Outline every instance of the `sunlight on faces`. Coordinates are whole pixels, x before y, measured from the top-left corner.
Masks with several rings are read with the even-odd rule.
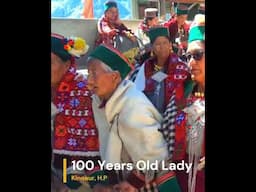
[[[199,83],[202,84],[204,84],[205,80],[205,54],[202,54],[202,58],[200,60],[196,60],[193,56],[187,61],[189,66],[191,70],[191,74],[195,77],[193,79]],[[199,52],[203,52],[205,51],[205,47],[203,42],[199,41],[192,41],[192,42],[188,44],[188,47],[186,55],[190,55],[196,54]]]
[[[157,37],[153,44],[153,51],[156,56],[160,58],[165,58],[169,57],[171,46],[171,44],[168,38],[164,36],[161,36]]]
[[[67,71],[70,65],[70,61],[69,60],[65,62],[61,60],[61,58],[56,55],[57,54],[51,53],[51,86],[56,86],[61,80],[63,76]]]
[[[119,72],[114,71],[109,67],[102,62],[100,60],[91,58],[92,59],[89,59],[87,64],[88,68],[88,89],[92,91],[94,93],[101,99],[108,99],[110,95],[111,96],[115,89],[118,83],[118,79],[120,79],[120,75]]]
[[[108,9],[105,14],[108,19],[112,22],[115,22],[119,17],[119,13],[117,8],[116,7],[112,7]]]

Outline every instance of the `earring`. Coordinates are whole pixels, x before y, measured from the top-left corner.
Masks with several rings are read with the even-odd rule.
[[[171,46],[169,49],[170,53],[173,53],[173,50]]]
[[[152,51],[151,49],[150,56],[151,57],[155,56],[154,55],[153,49]]]

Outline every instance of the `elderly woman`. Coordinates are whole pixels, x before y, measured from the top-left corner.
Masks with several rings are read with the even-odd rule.
[[[119,13],[117,5],[118,4],[114,1],[106,1],[104,5],[105,7],[104,14],[98,21],[97,27],[98,31],[98,36],[96,40],[95,46],[97,46],[101,44],[102,43],[113,45],[113,38],[118,34],[124,35],[134,42],[136,41],[136,39],[132,31],[125,26],[121,21],[119,17]]]
[[[131,72],[132,66],[124,56],[118,51],[106,45],[100,45],[91,54],[88,61],[88,86],[94,93],[92,106],[97,127],[99,131],[100,145],[100,150],[101,158],[107,163],[116,164],[132,163],[134,170],[124,169],[116,175],[112,173],[110,177],[112,184],[118,184],[113,187],[121,191],[134,192],[147,187],[150,192],[150,186],[152,191],[157,190],[165,192],[170,191],[176,192],[180,191],[176,181],[175,173],[172,171],[166,171],[152,172],[152,170],[147,170],[137,171],[135,164],[141,160],[150,163],[164,161],[167,157],[167,151],[166,144],[161,133],[157,130],[161,127],[162,116],[153,105],[141,91],[137,90],[136,86],[131,81],[126,80],[126,76]]]
[[[91,103],[92,102],[90,93],[86,86],[88,82],[84,79],[78,78],[78,74],[76,71],[75,57],[79,57],[87,52],[88,48],[84,39],[78,37],[70,38],[66,38],[58,34],[51,34],[51,90],[52,88],[51,96],[53,115],[55,115],[53,121],[52,150],[53,156],[52,169],[56,176],[62,178],[63,158],[67,159],[67,167],[71,166],[72,160],[81,160],[85,161],[90,160],[97,162],[99,159],[99,151],[98,134],[93,117]],[[71,188],[78,188],[81,184],[77,182],[72,182],[68,176],[67,185]]]
[[[169,33],[168,28],[162,27],[152,28],[149,32],[149,36],[151,41],[153,52],[153,56],[147,60],[145,62],[138,71],[135,81],[138,89],[144,92],[149,99],[163,116],[164,120],[163,127],[160,129],[164,136],[171,139],[168,142],[169,158],[173,160],[183,159],[183,155],[185,154],[185,113],[181,109],[186,105],[185,98],[190,86],[189,82],[190,76],[187,65],[182,61],[179,58],[176,54],[172,52],[172,45],[169,39]],[[167,131],[170,136],[165,135]],[[175,113],[169,113],[169,111],[173,111]],[[172,101],[173,96],[176,98]]]
[[[205,181],[204,168],[205,162],[204,151],[205,117],[205,101],[204,97],[205,85],[205,39],[204,35],[205,27],[205,22],[204,15],[198,13],[195,18],[191,26],[189,37],[188,49],[186,54],[189,67],[190,67],[191,72],[194,83],[193,91],[192,92],[187,99],[187,106],[184,110],[186,114],[187,118],[186,126],[187,128],[187,139],[186,137],[187,145],[187,151],[184,160],[189,163],[192,163],[193,167],[188,174],[183,171],[177,173],[180,184],[184,192],[205,192]]]

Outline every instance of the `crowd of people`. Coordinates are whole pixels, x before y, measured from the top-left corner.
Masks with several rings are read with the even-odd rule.
[[[158,16],[158,8],[145,8],[145,17],[138,27],[138,35],[123,24],[119,17],[118,7],[116,1],[106,1],[104,15],[98,20],[98,36],[93,49],[88,55],[85,65],[88,71],[87,77],[77,72],[76,58],[82,57],[87,54],[88,46],[85,39],[78,37],[66,37],[56,33],[51,33],[51,91],[52,137],[51,192],[82,191],[91,192],[137,192],[141,191],[154,192],[205,192],[205,93],[205,16],[201,12],[195,15],[194,19],[191,23],[187,22],[188,7],[183,4],[177,4],[174,16],[164,23],[159,23]],[[145,168],[141,169],[135,166],[118,169],[101,166],[102,161],[106,164],[129,164],[136,165],[139,161],[169,165],[173,163],[186,163],[192,167],[188,170],[178,170]],[[138,44],[138,38],[142,39],[144,45],[147,45],[146,56],[136,64],[140,53],[116,47],[116,36],[124,37],[130,41],[132,45]],[[93,168],[84,167],[75,171],[73,163],[78,162],[89,162],[94,165]],[[85,178],[78,180],[74,179],[74,175]],[[62,172],[65,166],[66,172]],[[66,181],[62,182],[65,176]],[[129,47],[134,50],[134,46]]]

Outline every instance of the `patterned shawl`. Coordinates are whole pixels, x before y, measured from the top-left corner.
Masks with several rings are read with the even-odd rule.
[[[75,76],[77,75],[74,60],[74,58],[71,58],[71,66],[67,72],[64,76],[56,90],[55,97],[53,101],[58,110],[54,123],[54,130],[53,153],[56,154],[74,156],[98,156],[99,152],[98,133],[95,124],[92,112],[91,101],[91,96],[86,86],[87,84],[87,80],[75,80]]]
[[[176,54],[171,54],[168,59],[165,65],[165,73],[169,76],[164,80],[165,86],[165,95],[164,99],[165,105],[165,111],[163,115],[164,120],[162,126],[159,130],[163,135],[168,145],[169,159],[175,160],[179,160],[184,158],[186,150],[186,144],[185,113],[181,110],[185,106],[184,87],[184,82],[188,79],[189,75],[188,69],[186,64],[180,60]],[[154,65],[156,62],[156,58],[151,58],[145,62],[145,77],[146,79],[144,92],[151,91],[155,89],[155,85],[151,77],[154,73]]]

